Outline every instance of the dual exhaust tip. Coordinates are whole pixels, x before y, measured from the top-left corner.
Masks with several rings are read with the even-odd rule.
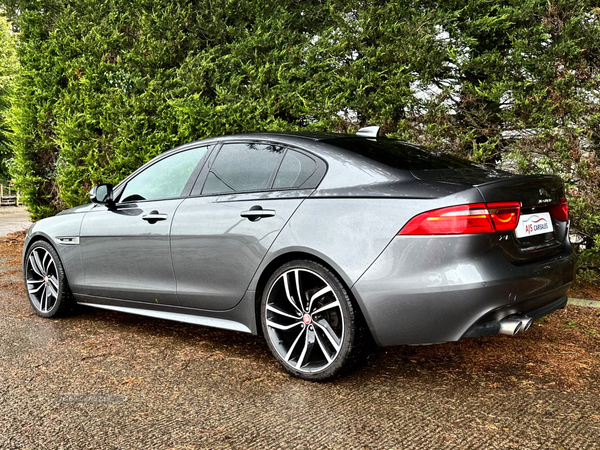
[[[500,327],[499,334],[503,334],[513,336],[520,332],[528,330],[533,322],[533,318],[523,315],[512,315],[505,318],[500,321]]]

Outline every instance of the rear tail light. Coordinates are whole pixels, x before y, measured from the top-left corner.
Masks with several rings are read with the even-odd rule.
[[[517,202],[507,202],[505,203],[488,203],[487,207],[492,219],[496,231],[509,231],[514,230],[517,226],[520,214],[521,204]]]
[[[443,235],[489,233],[497,231],[509,231],[516,228],[519,217],[521,205],[517,202],[500,202],[498,203],[481,203],[447,207],[426,212],[414,217],[400,230],[399,235]]]
[[[560,199],[560,204],[551,206],[550,211],[551,215],[556,219],[560,221],[569,221],[569,211],[567,199],[564,197]]]

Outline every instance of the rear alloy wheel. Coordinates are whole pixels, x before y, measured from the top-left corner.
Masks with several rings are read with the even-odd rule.
[[[58,255],[52,246],[44,241],[36,241],[29,249],[25,260],[24,275],[29,300],[36,313],[40,316],[50,318],[59,317],[68,313],[73,309],[75,302],[71,295],[64,271]]]
[[[271,351],[288,372],[297,377],[313,381],[321,381],[334,377],[353,360],[363,347],[359,341],[362,336],[363,327],[345,288],[332,272],[320,264],[306,260],[298,260],[286,264],[273,274],[266,286],[261,305],[261,317],[263,331]]]

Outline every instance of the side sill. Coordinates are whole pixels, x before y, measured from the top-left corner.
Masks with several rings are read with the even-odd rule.
[[[178,313],[163,311],[143,309],[101,304],[78,302],[79,305],[87,306],[127,313],[162,319],[186,323],[237,331],[247,333],[251,333],[250,329],[242,324],[234,321],[224,319],[207,317]]]

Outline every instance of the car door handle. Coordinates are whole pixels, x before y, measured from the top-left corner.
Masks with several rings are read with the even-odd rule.
[[[266,210],[259,206],[253,206],[249,210],[241,212],[239,216],[247,218],[251,221],[256,221],[262,218],[272,217],[275,216],[276,212],[275,210]]]
[[[142,219],[152,224],[157,222],[158,221],[162,221],[167,219],[169,215],[165,214],[162,214],[157,211],[151,211],[149,214],[142,216]]]

